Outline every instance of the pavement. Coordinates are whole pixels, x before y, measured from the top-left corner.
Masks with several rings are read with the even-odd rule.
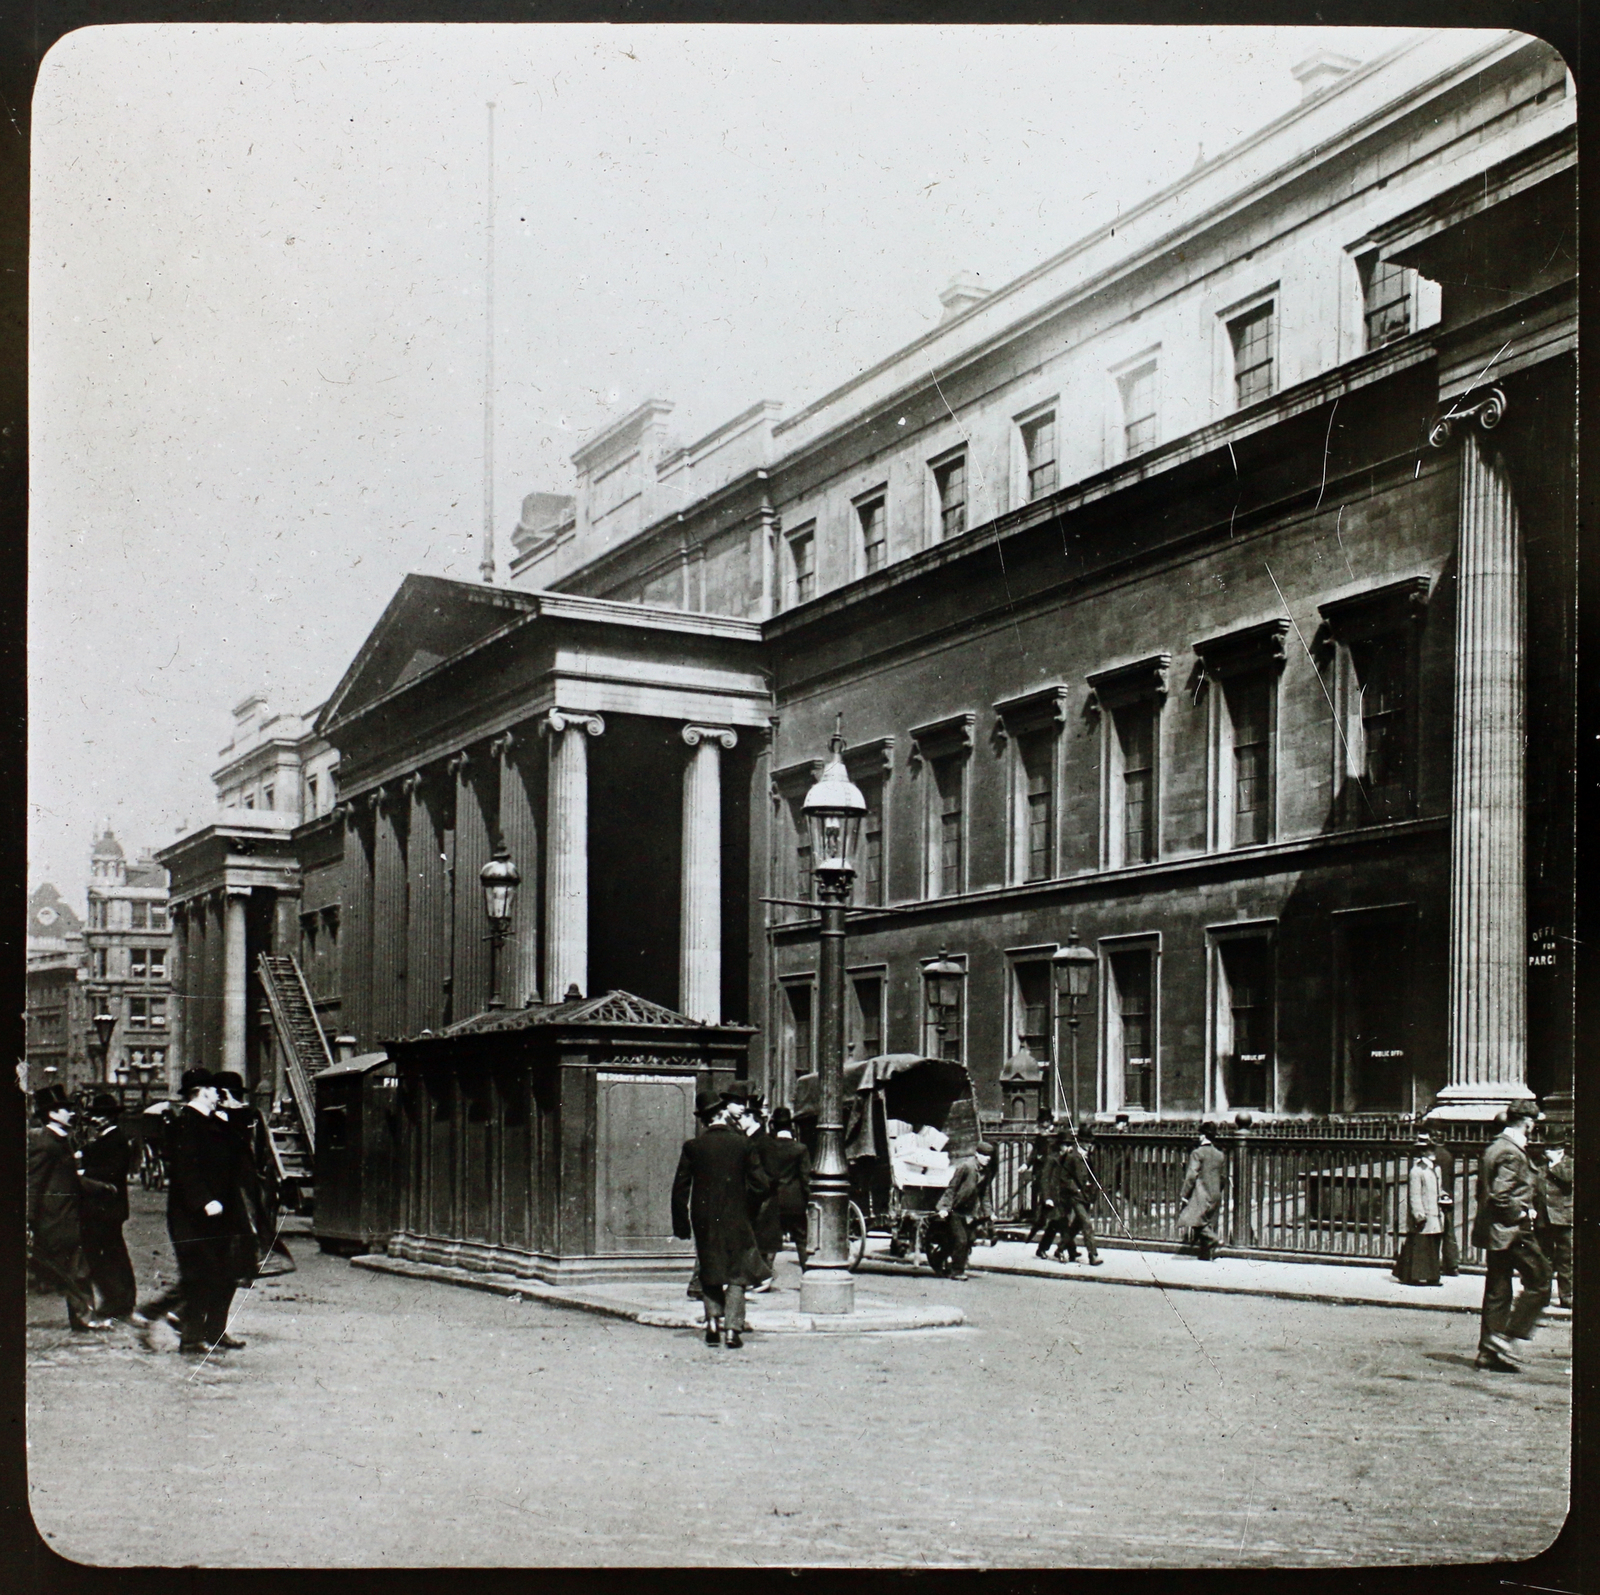
[[[174,1568],[780,1567],[875,1568],[1367,1568],[1517,1562],[1550,1544],[1567,1515],[1572,1333],[1561,1321],[1542,1329],[1521,1375],[1475,1370],[1476,1325],[1466,1315],[1170,1288],[1075,1289],[1105,1269],[1047,1278],[1000,1269],[1008,1253],[981,1247],[968,1283],[869,1261],[857,1292],[906,1312],[958,1305],[965,1325],[892,1334],[751,1333],[742,1352],[706,1346],[700,1333],[359,1267],[292,1239],[298,1272],[263,1280],[236,1300],[232,1329],[247,1345],[202,1361],[179,1356],[171,1332],[71,1335],[59,1296],[27,1297],[27,1479],[33,1519],[49,1548],[87,1565]],[[142,1291],[173,1269],[158,1194],[136,1192],[128,1240]],[[797,1263],[783,1254],[778,1284],[793,1289]],[[1577,1589],[1569,1576],[1530,1581]]]
[[[511,1275],[422,1263],[381,1255],[365,1255],[351,1259],[355,1267],[413,1279],[450,1284],[623,1319],[650,1327],[680,1330],[703,1324],[703,1309],[699,1301],[686,1297],[684,1280],[553,1286]],[[799,1310],[799,1274],[781,1271],[770,1291],[747,1296],[746,1318],[751,1331],[770,1334],[818,1333],[857,1334],[959,1327],[966,1315],[955,1307],[906,1305],[857,1289],[854,1312],[847,1315],[810,1314]]]

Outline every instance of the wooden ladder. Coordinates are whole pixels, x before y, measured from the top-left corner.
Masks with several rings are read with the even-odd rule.
[[[333,1064],[332,1054],[315,1012],[310,993],[299,965],[292,956],[261,953],[258,968],[279,1042],[287,1059],[290,1087],[308,1151],[315,1151],[315,1104],[312,1076]]]

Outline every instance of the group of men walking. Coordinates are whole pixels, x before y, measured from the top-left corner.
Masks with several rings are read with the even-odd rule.
[[[123,1319],[142,1331],[163,1316],[179,1331],[181,1352],[201,1355],[244,1346],[227,1328],[235,1291],[255,1280],[265,1253],[276,1249],[293,1266],[276,1232],[277,1192],[266,1128],[236,1073],[189,1070],[181,1080],[182,1107],[168,1120],[163,1155],[167,1171],[168,1227],[179,1279],[146,1303],[137,1303],[134,1273],[123,1236],[132,1150],[118,1122],[120,1105],[110,1093],[95,1097],[81,1131],[76,1108],[61,1087],[47,1085],[33,1096],[37,1128],[30,1133],[28,1218],[34,1271],[65,1296],[70,1328],[76,1332],[104,1331]]]

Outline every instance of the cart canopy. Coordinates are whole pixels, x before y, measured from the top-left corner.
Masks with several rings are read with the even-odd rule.
[[[977,1118],[966,1068],[957,1062],[914,1054],[887,1054],[848,1063],[844,1071],[846,1118],[846,1156],[851,1162],[859,1158],[888,1159],[886,1120],[899,1119],[916,1127],[932,1126],[950,1134],[952,1155],[960,1157],[971,1151],[977,1139]],[[793,1110],[797,1119],[816,1118],[820,1105],[820,1078],[813,1073],[795,1079]]]

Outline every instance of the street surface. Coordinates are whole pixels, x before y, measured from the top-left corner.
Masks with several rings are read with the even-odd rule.
[[[356,1269],[298,1239],[298,1273],[262,1282],[237,1304],[234,1329],[249,1345],[196,1367],[162,1328],[150,1353],[129,1330],[73,1337],[58,1297],[28,1297],[30,1489],[35,1519],[50,1545],[69,1559],[108,1565],[355,1566],[545,1565],[1160,1566],[1396,1564],[1528,1558],[1550,1543],[1565,1517],[1571,1330],[1547,1327],[1523,1376],[1474,1371],[1475,1321],[1460,1314],[1346,1306],[979,1274],[967,1284],[875,1272],[870,1292],[904,1303],[961,1305],[970,1327],[885,1335],[752,1335],[742,1353],[707,1348],[698,1335]],[[158,1196],[136,1191],[129,1239],[142,1291],[170,1264]]]

